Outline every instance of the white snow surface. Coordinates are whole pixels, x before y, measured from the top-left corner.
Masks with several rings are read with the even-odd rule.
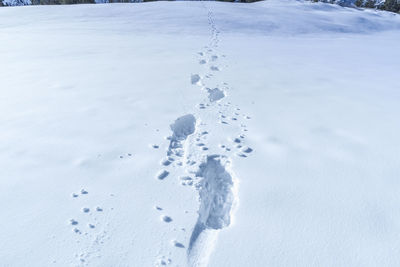
[[[2,266],[387,266],[400,266],[400,104],[400,48],[400,16],[391,13],[353,9],[319,3],[272,0],[250,4],[207,2],[160,2],[133,4],[10,7],[0,9],[0,261]]]

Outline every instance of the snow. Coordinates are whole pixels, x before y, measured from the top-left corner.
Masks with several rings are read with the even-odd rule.
[[[396,266],[400,264],[399,162],[400,106],[399,64],[400,19],[397,14],[368,10],[358,10],[320,3],[271,0],[252,4],[205,2],[161,2],[130,4],[13,7],[0,9],[0,141],[0,208],[2,212],[0,227],[0,260],[4,266],[202,266]]]

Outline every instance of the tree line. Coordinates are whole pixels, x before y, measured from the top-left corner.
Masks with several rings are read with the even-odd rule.
[[[400,0],[387,0],[383,1],[379,0],[312,0],[315,2],[322,2],[326,3],[337,4],[343,6],[351,7],[370,8],[381,10],[383,10],[393,12],[400,13]]]
[[[157,0],[0,0],[0,6],[8,6],[31,5],[52,5],[75,4],[83,4],[106,3],[125,3],[140,2],[144,2],[159,1]],[[383,1],[379,0],[311,0],[317,2],[322,2],[327,3],[338,4],[344,6],[349,6],[367,8],[371,8],[393,12],[400,13],[400,0],[387,0]],[[224,2],[240,2],[249,3],[258,1],[260,0],[217,0]]]

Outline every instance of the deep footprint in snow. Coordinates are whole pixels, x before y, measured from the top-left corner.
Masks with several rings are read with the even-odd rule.
[[[174,123],[170,125],[170,127],[173,133],[170,139],[170,144],[167,153],[168,156],[175,155],[182,158],[184,152],[183,149],[183,143],[187,138],[187,137],[195,132],[196,122],[195,117],[191,114],[187,114],[176,119]]]
[[[203,242],[204,238],[200,238],[206,230],[219,230],[229,226],[231,222],[231,213],[232,207],[235,201],[235,196],[233,192],[234,181],[231,174],[227,171],[226,166],[229,162],[226,157],[219,155],[209,155],[204,162],[200,165],[195,177],[201,178],[198,185],[199,191],[200,207],[198,212],[199,216],[191,236],[188,251],[187,251],[189,260],[194,266],[198,265],[196,261],[200,258],[204,259],[205,255],[209,255],[208,251],[207,251],[212,244],[198,244],[198,241]]]
[[[224,91],[220,90],[219,88],[215,88],[213,89],[207,88],[208,96],[208,97],[211,103],[212,102],[218,101],[225,97],[225,95]]]
[[[182,140],[186,139],[189,135],[194,133],[196,120],[194,116],[191,114],[186,115],[182,116],[175,120],[175,122],[170,126],[173,133],[172,139],[178,140]]]

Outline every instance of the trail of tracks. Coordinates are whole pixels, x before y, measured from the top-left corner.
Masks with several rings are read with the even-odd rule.
[[[227,82],[220,79],[220,72],[226,67],[223,63],[227,57],[219,52],[220,32],[216,25],[213,12],[203,3],[204,8],[207,12],[208,23],[210,28],[210,41],[196,56],[199,64],[203,66],[204,73],[191,74],[190,81],[192,85],[198,87],[200,92],[206,94],[204,100],[193,108],[193,112],[179,116],[171,126],[172,134],[169,138],[170,144],[165,159],[161,160],[163,168],[158,174],[158,179],[165,180],[173,169],[172,173],[182,173],[181,179],[182,185],[193,187],[198,196],[199,203],[197,223],[187,228],[191,230],[188,245],[176,241],[171,242],[174,247],[186,249],[188,266],[206,266],[218,236],[219,231],[228,227],[232,224],[232,218],[238,199],[237,195],[238,181],[231,169],[233,157],[246,158],[252,150],[244,145],[247,128],[243,121],[251,118],[241,113],[240,108],[229,102],[228,97],[230,88]],[[171,263],[173,259],[165,258],[158,260],[157,265],[166,265]],[[236,135],[220,135],[228,129]],[[170,179],[177,179],[171,175]]]

